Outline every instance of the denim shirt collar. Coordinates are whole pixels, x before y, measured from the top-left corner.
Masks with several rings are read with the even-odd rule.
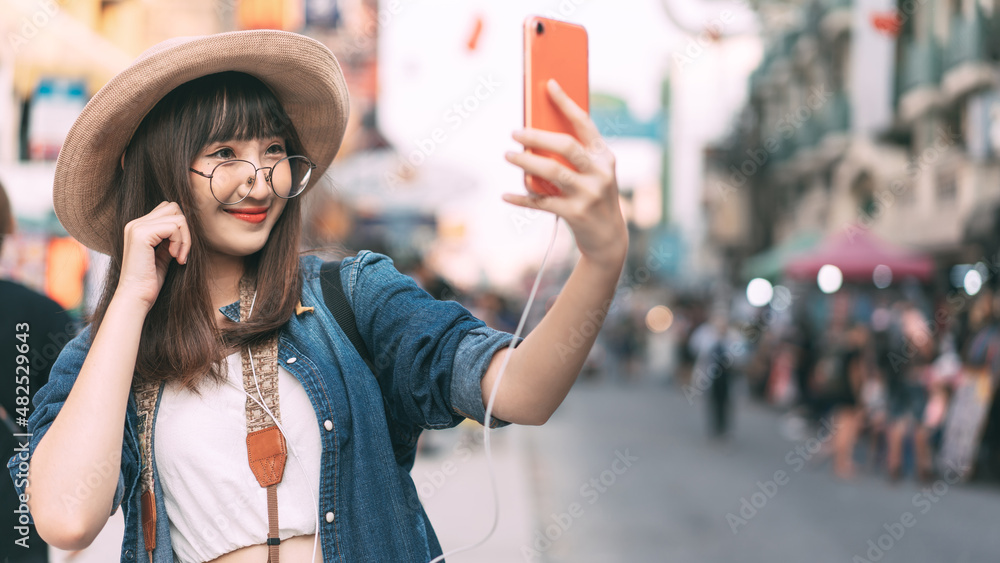
[[[240,303],[237,301],[218,309],[221,313],[234,322],[239,322],[239,318],[240,314],[239,307]]]

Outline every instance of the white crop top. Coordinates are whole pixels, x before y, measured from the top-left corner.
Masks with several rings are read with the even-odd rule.
[[[175,560],[184,563],[209,561],[237,549],[266,542],[268,526],[266,489],[259,485],[250,469],[247,458],[245,404],[242,381],[241,352],[228,356],[228,378],[239,387],[209,382],[200,387],[201,397],[172,382],[164,388],[156,418],[154,434],[155,463],[163,491]],[[318,509],[321,439],[315,411],[301,383],[279,363],[278,378],[281,421],[290,445],[282,481],[277,488],[279,515],[279,536],[282,540],[299,535],[315,533]],[[301,458],[301,466],[292,453],[292,446]]]

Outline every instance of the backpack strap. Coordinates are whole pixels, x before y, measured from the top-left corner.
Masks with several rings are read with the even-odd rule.
[[[396,422],[392,416],[388,398],[388,382],[379,378],[371,355],[364,343],[357,328],[355,316],[344,291],[340,276],[341,261],[331,261],[323,264],[320,270],[321,284],[325,305],[335,318],[338,324],[347,336],[375,378],[381,392],[387,427],[397,464],[404,467],[412,467],[416,444],[421,428]]]
[[[334,316],[338,323],[373,374],[377,375],[372,358],[357,329],[356,319],[344,292],[340,276],[341,261],[331,261],[323,264],[320,270],[321,284],[325,304]]]

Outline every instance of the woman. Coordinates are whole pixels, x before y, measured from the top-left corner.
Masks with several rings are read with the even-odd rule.
[[[40,535],[59,548],[88,546],[119,505],[126,511],[122,561],[291,561],[428,561],[442,552],[408,474],[419,430],[451,427],[467,417],[482,421],[489,391],[509,354],[490,424],[543,424],[566,396],[593,342],[593,335],[578,347],[564,344],[594,311],[607,310],[627,252],[627,232],[619,208],[613,159],[588,116],[552,83],[550,96],[577,128],[577,137],[531,130],[513,134],[522,145],[562,153],[576,165],[573,171],[551,159],[523,153],[507,154],[508,160],[526,171],[559,183],[562,195],[542,198],[506,193],[504,201],[559,214],[571,227],[582,255],[555,306],[517,348],[507,348],[513,336],[489,328],[456,303],[436,301],[379,254],[364,251],[342,262],[340,279],[361,339],[373,358],[374,378],[324,303],[318,257],[297,255],[301,193],[313,187],[339,149],[347,118],[347,92],[339,66],[330,51],[314,40],[286,32],[259,30],[171,40],[151,48],[94,96],[72,128],[58,160],[53,202],[69,234],[112,257],[106,288],[89,327],[68,345],[52,369],[51,383],[38,392],[29,424],[29,456],[11,458],[10,473],[25,472],[31,512]]]

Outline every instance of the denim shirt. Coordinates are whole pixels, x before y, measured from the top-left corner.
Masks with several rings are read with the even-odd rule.
[[[495,352],[510,344],[513,335],[490,328],[456,302],[436,301],[410,278],[398,272],[389,257],[366,250],[343,261],[340,275],[347,299],[356,316],[358,330],[375,363],[377,381],[324,304],[319,274],[322,260],[314,256],[301,256],[302,305],[315,310],[294,315],[280,331],[278,361],[301,382],[314,408],[322,439],[318,530],[324,562],[384,561],[426,563],[442,551],[410,476],[416,439],[422,429],[452,428],[466,418],[482,421],[485,411],[480,382]],[[18,475],[20,463],[28,460],[62,407],[89,350],[89,326],[66,346],[51,369],[50,381],[36,392],[28,424],[28,452],[15,454],[7,464],[19,496],[24,493],[24,478]],[[111,515],[121,506],[126,517],[121,562],[146,561],[140,511],[138,421],[134,393],[129,393],[120,468]],[[157,520],[153,563],[174,563],[169,523],[154,458],[154,484]],[[114,476],[111,468],[104,468],[82,477],[77,494],[86,498],[96,478]],[[219,507],[222,517],[237,519],[243,508]],[[238,323],[239,302],[219,310]],[[494,428],[508,423],[493,419]],[[154,419],[161,403],[158,395]]]

